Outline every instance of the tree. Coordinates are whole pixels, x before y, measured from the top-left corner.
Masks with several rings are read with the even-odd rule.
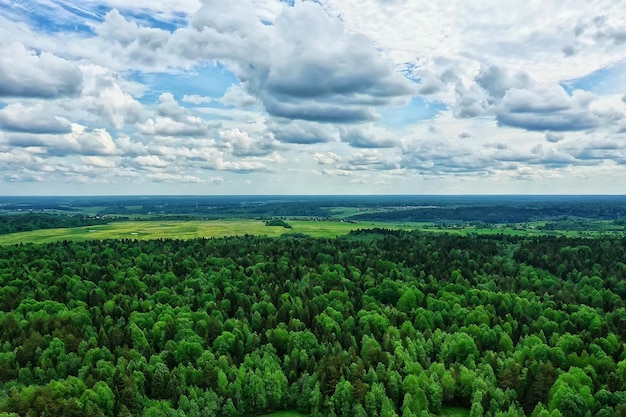
[[[549,408],[551,411],[558,410],[564,415],[575,417],[586,417],[590,416],[594,406],[594,400],[591,394],[592,381],[580,368],[571,367],[569,371],[560,375],[555,382],[550,392],[550,399]]]
[[[151,375],[151,386],[150,390],[152,398],[159,399],[165,399],[169,398],[167,391],[167,385],[170,378],[170,372],[167,366],[163,363],[157,363],[152,370]]]
[[[221,335],[216,338],[213,345],[215,352],[219,355],[225,355],[232,352],[235,345],[236,339],[235,335],[229,331],[223,331]]]

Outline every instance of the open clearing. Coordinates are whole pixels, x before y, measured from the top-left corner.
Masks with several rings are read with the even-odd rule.
[[[288,221],[293,228],[289,229],[279,226],[266,226],[263,221],[242,219],[230,219],[226,220],[190,221],[133,221],[113,222],[109,224],[71,228],[63,228],[39,230],[34,231],[0,235],[0,245],[10,245],[22,243],[47,243],[68,240],[79,241],[99,239],[150,239],[165,238],[188,239],[204,237],[219,237],[250,234],[251,235],[264,235],[277,237],[284,234],[295,233],[300,233],[316,237],[334,237],[348,233],[352,230],[379,227],[408,230],[413,229],[415,225],[395,224],[369,222],[351,223],[336,221]]]
[[[320,221],[302,220],[287,220],[292,227],[288,229],[280,226],[266,226],[263,221],[247,219],[225,219],[217,220],[167,221],[163,220],[145,221],[118,221],[103,225],[85,226],[84,227],[48,229],[0,235],[0,245],[10,245],[22,243],[47,243],[68,240],[76,241],[110,239],[151,239],[164,238],[187,239],[206,237],[220,237],[240,235],[264,235],[272,237],[295,233],[318,237],[331,238],[346,234],[353,230],[361,229],[382,228],[401,230],[416,230],[437,233],[492,235],[496,234],[519,235],[556,235],[593,237],[606,234],[623,235],[624,232],[601,232],[547,231],[527,228],[521,229],[517,227],[477,227],[469,226],[440,228],[431,223],[393,223],[366,221],[354,223],[337,220]]]

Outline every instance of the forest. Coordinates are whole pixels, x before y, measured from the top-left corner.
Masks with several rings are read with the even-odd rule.
[[[333,218],[339,210],[351,209],[345,218],[356,221],[411,222],[454,221],[467,222],[478,221],[490,224],[515,223],[563,219],[626,220],[626,196],[589,195],[585,196],[559,196],[525,195],[509,196],[399,195],[395,196],[353,195],[349,196],[159,196],[47,197],[0,197],[0,214],[20,214],[25,212],[44,213],[80,214],[88,216],[128,217],[135,216],[158,216],[162,218],[180,217],[210,219],[241,218],[269,219],[278,217]]]
[[[469,409],[469,416],[596,417],[626,416],[626,309],[626,237],[594,238],[439,235],[376,229],[332,239],[297,237],[270,238],[255,236],[186,240],[164,239],[141,241],[131,239],[0,246],[0,416],[207,416],[244,417],[291,409],[317,417],[421,417],[438,415],[445,406]]]
[[[57,228],[64,228],[86,226],[106,224],[107,220],[99,218],[77,214],[69,215],[63,215],[47,213],[26,213],[28,214],[10,215],[0,215],[0,235],[5,234],[28,231]]]

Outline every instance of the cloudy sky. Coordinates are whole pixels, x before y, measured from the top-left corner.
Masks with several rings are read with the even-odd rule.
[[[241,0],[0,0],[0,195],[39,194],[533,194],[626,193],[626,6],[622,0],[471,0],[327,0],[311,1]]]

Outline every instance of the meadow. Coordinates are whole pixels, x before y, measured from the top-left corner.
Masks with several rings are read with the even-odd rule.
[[[395,229],[409,230],[415,227],[414,225],[373,222],[361,222],[357,224],[338,221],[290,221],[291,229],[278,226],[266,226],[263,221],[246,219],[225,219],[227,220],[159,221],[120,221],[102,225],[68,228],[47,229],[9,234],[0,236],[0,245],[12,245],[22,243],[48,243],[68,240],[77,241],[111,239],[139,239],[144,240],[162,238],[188,239],[245,235],[263,235],[271,237],[278,237],[284,234],[298,233],[316,237],[324,237],[331,238],[346,234],[353,230],[380,227]]]
[[[352,222],[335,219],[318,221],[312,220],[289,220],[290,229],[279,226],[266,226],[263,221],[250,219],[192,220],[165,220],[154,219],[141,221],[114,221],[108,224],[67,228],[46,229],[0,235],[0,245],[13,245],[23,243],[49,243],[67,240],[76,241],[112,239],[134,239],[143,240],[165,238],[186,239],[249,235],[261,235],[271,237],[278,237],[285,234],[303,234],[313,237],[332,238],[347,234],[353,230],[379,228],[398,230],[419,230],[423,232],[456,234],[457,235],[495,235],[500,234],[521,236],[559,235],[571,237],[597,237],[603,235],[621,235],[625,232],[601,231],[541,230],[529,225],[524,227],[515,225],[486,227],[481,226],[457,225],[439,226],[433,223],[403,223],[368,221]]]

